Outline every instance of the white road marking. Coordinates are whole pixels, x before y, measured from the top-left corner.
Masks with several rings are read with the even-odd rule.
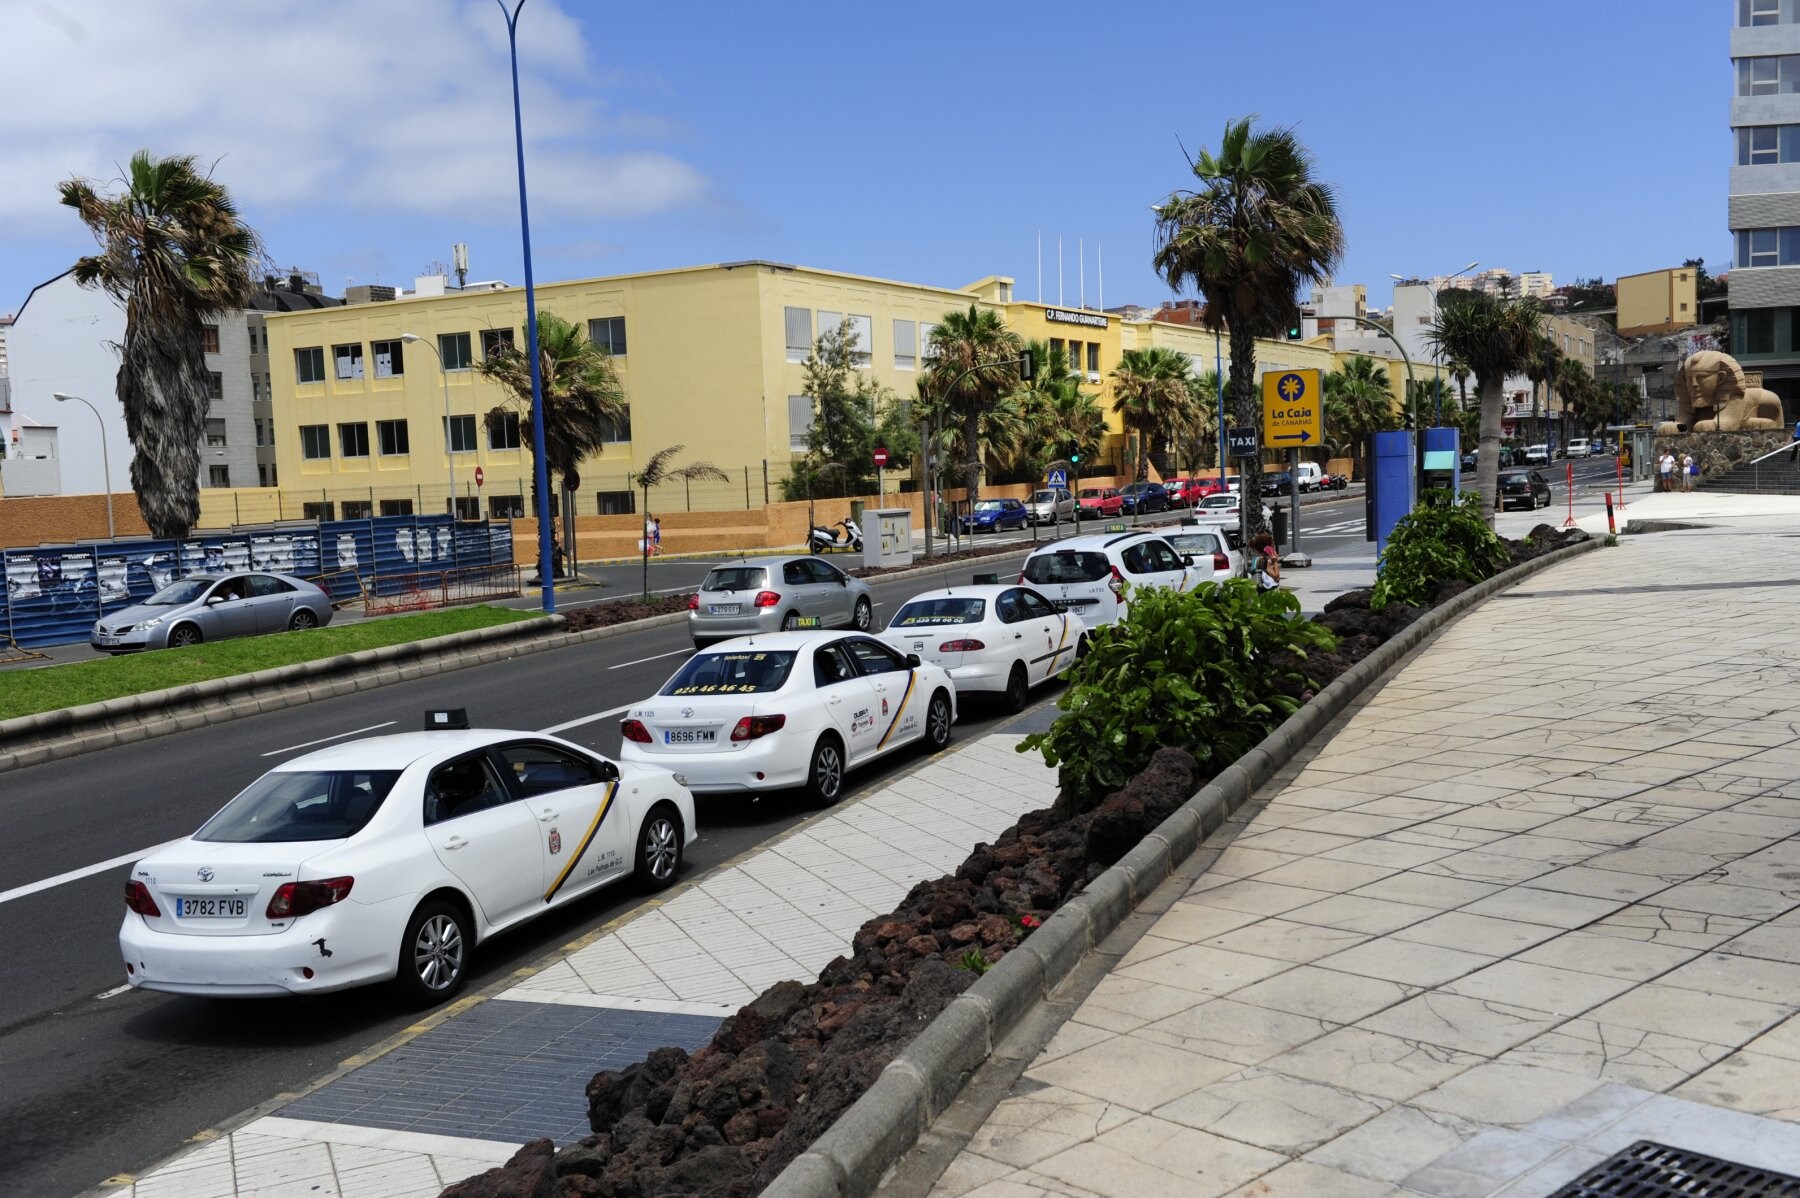
[[[309,741],[264,753],[259,755],[266,758],[292,752],[296,750],[391,726],[398,721],[391,720],[385,722]]]
[[[132,989],[131,985],[126,983],[94,996],[96,1000],[104,1000],[124,993]]]
[[[537,730],[544,734],[555,734],[573,728],[621,714],[629,709],[633,704],[626,704],[618,707]]]
[[[128,865],[176,842],[172,840],[88,866],[0,892],[0,903],[8,902],[75,881],[124,865]]]
[[[608,670],[614,670],[682,654],[693,653],[693,648],[686,647],[664,653],[613,665],[607,667]]]

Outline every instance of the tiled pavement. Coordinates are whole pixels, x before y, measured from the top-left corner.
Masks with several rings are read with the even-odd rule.
[[[1555,568],[1474,610],[1419,653],[1285,784],[1271,786],[1229,824],[1230,846],[1079,1005],[937,1183],[936,1198],[1299,1196],[1541,1196],[1640,1136],[1786,1172],[1800,1172],[1800,691],[1792,585],[1800,580],[1800,539],[1710,531],[1638,537]]]
[[[114,1192],[138,1198],[269,1198],[291,1194],[320,1198],[434,1198],[444,1185],[502,1162],[524,1140],[545,1134],[566,1143],[586,1134],[585,1082],[597,1071],[640,1060],[656,1046],[703,1044],[721,1019],[779,979],[809,980],[847,945],[865,919],[890,910],[915,883],[953,870],[973,847],[1054,798],[1054,774],[1036,757],[1017,754],[1018,735],[991,734],[963,745],[691,884],[580,950],[276,1112],[186,1153]]]

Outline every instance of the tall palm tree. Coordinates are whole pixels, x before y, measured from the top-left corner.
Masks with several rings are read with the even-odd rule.
[[[261,251],[256,234],[241,220],[227,189],[196,168],[194,156],[155,158],[146,150],[133,154],[119,194],[102,195],[89,180],[71,179],[59,184],[61,203],[74,209],[98,241],[101,252],[78,259],[73,270],[78,284],[102,289],[122,303],[127,317],[115,387],[134,452],[130,471],[133,490],[152,535],[163,538],[185,537],[199,516],[198,473],[209,400],[209,379],[201,331],[209,316],[248,304]]]
[[[1150,451],[1157,440],[1165,437],[1186,420],[1192,399],[1190,387],[1193,365],[1185,354],[1163,347],[1125,349],[1118,365],[1111,373],[1115,398],[1113,408],[1127,429],[1137,434],[1136,479],[1143,482],[1148,476]]]
[[[1477,294],[1459,302],[1440,305],[1427,336],[1445,360],[1464,363],[1476,379],[1480,414],[1477,488],[1485,520],[1492,526],[1504,408],[1504,383],[1507,376],[1522,371],[1536,354],[1536,342],[1542,328],[1542,313],[1535,300],[1498,298]]]
[[[1356,355],[1345,364],[1343,369],[1325,375],[1321,384],[1324,402],[1323,414],[1329,441],[1348,450],[1355,463],[1356,477],[1365,477],[1364,450],[1368,433],[1391,429],[1396,421],[1387,371],[1368,356]]]
[[[1024,341],[1024,352],[1030,354],[1036,364],[1033,379],[1020,381],[1010,398],[1017,410],[1020,425],[1015,443],[1009,450],[1004,443],[995,440],[993,430],[986,433],[994,457],[1018,473],[1027,473],[1035,477],[1041,464],[1063,458],[1069,450],[1059,430],[1058,409],[1069,397],[1080,391],[1080,376],[1070,370],[1067,354],[1059,347],[1054,349],[1045,340]]]
[[[1542,409],[1543,416],[1541,430],[1547,445],[1551,440],[1549,433],[1551,396],[1563,355],[1552,336],[1541,333],[1534,340],[1534,350],[1524,366],[1524,372],[1533,385],[1532,393],[1533,421],[1538,420],[1540,392],[1543,398]]]
[[[1254,339],[1276,335],[1286,328],[1296,309],[1296,297],[1303,287],[1326,281],[1343,257],[1345,242],[1332,187],[1314,178],[1312,157],[1290,128],[1253,128],[1254,117],[1227,123],[1217,156],[1204,150],[1190,164],[1198,190],[1176,192],[1155,208],[1158,237],[1153,266],[1176,292],[1190,283],[1207,297],[1202,320],[1210,330],[1229,330],[1233,408],[1241,426],[1261,427],[1261,405]],[[1261,527],[1261,506],[1250,503],[1243,508],[1256,527]]]
[[[1467,363],[1459,359],[1452,359],[1447,363],[1445,368],[1456,382],[1461,406],[1466,409],[1468,405],[1468,398],[1467,385],[1472,373]]]
[[[601,454],[608,439],[617,439],[618,426],[629,417],[625,395],[609,352],[587,338],[582,328],[546,309],[538,317],[540,372],[543,404],[547,481],[554,490],[558,479],[577,470],[582,460]],[[485,415],[489,429],[502,427],[509,417],[517,417],[522,445],[535,446],[535,433],[532,421],[532,391],[529,361],[523,351],[509,346],[488,357],[477,368],[483,376],[500,383],[508,393],[506,399]]]
[[[934,407],[959,428],[965,486],[970,504],[978,500],[983,467],[981,448],[984,419],[1019,382],[1018,363],[1024,346],[1019,336],[1010,330],[996,311],[971,304],[967,311],[946,312],[932,331],[930,343],[932,358],[928,371]]]
[[[723,470],[710,462],[697,462],[679,467],[670,466],[674,457],[685,449],[684,445],[677,444],[663,448],[650,456],[636,474],[635,482],[644,494],[643,509],[647,519],[650,514],[649,491],[668,482],[681,481],[687,482],[700,481],[729,482],[731,477]],[[644,602],[650,599],[648,583],[648,562],[650,543],[647,536],[641,543]],[[542,334],[542,314],[540,314],[540,338]]]
[[[1196,371],[1189,379],[1189,399],[1182,419],[1172,434],[1180,463],[1188,476],[1198,475],[1205,464],[1217,465],[1218,437],[1218,403],[1223,381],[1218,371]]]

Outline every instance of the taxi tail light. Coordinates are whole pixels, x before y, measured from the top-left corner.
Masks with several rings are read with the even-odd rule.
[[[764,608],[778,606],[781,601],[781,596],[776,592],[764,590],[758,593],[753,601],[753,606],[757,608]]]
[[[1123,596],[1125,580],[1116,566],[1110,566],[1110,572],[1111,576],[1107,584],[1116,596]]]
[[[687,606],[688,610],[692,611],[699,609],[699,599],[698,592],[689,596]]]
[[[1016,581],[1016,585],[1022,585],[1027,581],[1024,573],[1022,570]]]
[[[285,919],[298,917],[344,900],[351,892],[354,880],[350,875],[323,880],[284,883],[276,890],[267,907],[266,917],[270,919]]]
[[[939,651],[946,653],[974,652],[984,650],[986,647],[984,642],[978,639],[963,639],[947,641],[939,645]]]
[[[621,722],[621,735],[627,741],[646,744],[652,743],[652,738],[644,724],[636,719],[626,719]]]
[[[1224,553],[1215,551],[1212,556],[1213,562],[1213,567],[1215,571],[1230,569],[1229,557]]]
[[[732,731],[730,740],[734,742],[746,742],[778,731],[785,726],[785,715],[781,714],[742,717]]]
[[[160,917],[161,913],[146,885],[137,880],[128,880],[125,885],[124,898],[128,909],[142,916],[149,917]]]

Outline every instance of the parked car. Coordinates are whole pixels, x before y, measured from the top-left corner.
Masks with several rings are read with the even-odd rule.
[[[1241,562],[1241,553],[1231,548],[1224,530],[1218,527],[1184,525],[1174,530],[1164,533],[1163,537],[1178,553],[1192,559],[1197,569],[1205,566],[1207,557],[1211,558],[1213,582],[1224,582],[1236,576]]]
[[[1504,472],[1497,477],[1496,506],[1501,511],[1517,505],[1530,510],[1550,506],[1552,497],[1550,485],[1543,475],[1533,469]]]
[[[129,986],[209,998],[321,993],[391,979],[410,1003],[444,1002],[463,986],[471,953],[494,935],[631,876],[652,890],[672,884],[697,827],[688,787],[665,769],[615,763],[567,740],[527,732],[459,729],[375,737],[334,745],[283,763],[245,788],[193,834],[154,849],[127,874],[119,944]]]
[[[1460,468],[1463,473],[1472,473],[1477,469],[1478,461],[1477,451],[1471,450],[1461,454],[1460,461]]]
[[[1241,518],[1239,494],[1235,491],[1205,497],[1197,508],[1194,519],[1201,525],[1220,528],[1224,532],[1229,545],[1236,547],[1240,541],[1239,528]],[[1264,523],[1272,520],[1272,510],[1266,503],[1263,507]]]
[[[1163,536],[1148,531],[1088,535],[1064,540],[1034,552],[1026,560],[1018,581],[1031,585],[1059,610],[1075,612],[1090,630],[1112,622],[1121,615],[1129,601],[1128,583],[1133,587],[1172,587],[1182,591],[1212,576],[1211,562],[1200,568],[1170,546]]]
[[[266,573],[194,574],[169,584],[141,603],[104,616],[94,624],[89,641],[94,649],[111,654],[166,648],[179,648],[217,640],[289,630],[301,631],[329,623],[333,610],[329,596],[315,584],[291,575]]]
[[[1286,471],[1273,471],[1264,473],[1260,481],[1261,495],[1265,497],[1274,496],[1285,496],[1289,495],[1293,477]]]
[[[1528,445],[1524,448],[1521,459],[1524,465],[1528,466],[1537,465],[1547,465],[1550,460],[1550,450],[1547,444]]]
[[[821,627],[847,627],[866,632],[873,623],[873,602],[869,585],[816,556],[743,558],[713,566],[688,604],[688,628],[696,649],[721,639],[797,628],[803,620],[817,618]]]
[[[1592,451],[1590,439],[1584,438],[1574,438],[1568,442],[1564,456],[1571,459],[1580,458],[1585,458],[1591,455]]]
[[[1178,477],[1164,480],[1163,486],[1168,495],[1172,507],[1190,507],[1202,493],[1199,484],[1199,480],[1185,477]]]
[[[1124,512],[1139,513],[1166,512],[1171,506],[1168,494],[1162,485],[1154,482],[1138,482],[1121,489],[1120,494]]]
[[[1030,688],[1064,672],[1085,649],[1086,627],[1078,614],[1060,610],[1030,585],[967,585],[926,592],[909,599],[895,614],[880,637],[891,648],[947,670],[955,686],[958,703],[973,692],[999,698],[1010,712],[1024,709]]]
[[[1074,495],[1066,488],[1049,488],[1037,490],[1026,504],[1028,522],[1035,524],[1043,524],[1071,522],[1076,518],[1077,505]]]
[[[971,534],[981,531],[997,533],[1009,528],[1021,530],[1027,526],[1028,514],[1024,503],[1016,498],[977,500],[974,510],[959,517],[960,531]]]
[[[1123,500],[1117,488],[1103,487],[1101,488],[1084,488],[1079,492],[1078,503],[1078,513],[1081,518],[1103,518],[1116,517],[1123,512]]]
[[[1303,492],[1321,491],[1327,488],[1328,480],[1323,468],[1319,464],[1310,462],[1299,462],[1296,467],[1294,473],[1299,490]]]

